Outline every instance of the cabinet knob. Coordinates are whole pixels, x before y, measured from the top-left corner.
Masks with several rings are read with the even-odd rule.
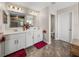
[[[17,39],[17,43],[18,45],[18,41]]]
[[[14,43],[17,44],[18,44],[18,40],[15,40]]]
[[[16,45],[16,40],[14,42]]]

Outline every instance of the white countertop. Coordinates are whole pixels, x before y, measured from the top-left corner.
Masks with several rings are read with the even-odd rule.
[[[28,29],[24,31],[23,30],[22,28],[17,28],[19,29],[12,29],[6,30],[2,33],[5,35],[15,34],[27,32],[27,30],[30,30]],[[30,29],[36,28],[38,27],[30,27]]]
[[[23,29],[21,28],[10,28],[12,29],[7,29],[2,33],[5,35],[15,34],[20,33],[26,32],[28,30],[23,31]]]
[[[6,35],[15,34],[19,33],[23,33],[27,31],[6,31],[2,34]]]

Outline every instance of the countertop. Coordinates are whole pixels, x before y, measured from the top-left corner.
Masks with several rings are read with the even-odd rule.
[[[27,31],[6,31],[2,34],[6,35],[10,35],[12,34],[23,33]]]
[[[23,33],[27,31],[26,29],[25,31],[21,28],[10,28],[12,29],[7,29],[2,33],[5,35],[9,35],[14,34]],[[29,30],[29,29],[28,28],[28,30]]]
[[[18,29],[14,29],[6,30],[2,33],[5,35],[15,34],[27,32],[28,30],[36,28],[37,29],[39,28],[37,27],[30,27],[29,29],[22,31],[24,30],[20,28]]]

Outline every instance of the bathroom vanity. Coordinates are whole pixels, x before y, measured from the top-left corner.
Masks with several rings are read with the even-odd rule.
[[[30,28],[24,31],[19,31],[19,30],[14,32],[13,33],[11,29],[11,31],[9,30],[4,32],[5,40],[4,42],[0,43],[1,44],[0,47],[1,45],[3,49],[0,50],[3,52],[0,52],[1,54],[1,56],[5,56],[12,53],[24,48],[24,49],[34,45],[34,44],[43,40],[43,36],[42,29],[41,29],[38,27],[30,27]]]
[[[29,11],[33,11],[29,9],[25,9],[14,5],[8,4],[6,4],[5,9],[5,10],[0,9],[0,31],[3,32],[5,39],[5,41],[1,42],[0,43],[0,54],[1,58],[3,56],[5,56],[12,53],[24,48],[24,49],[34,45],[34,44],[43,40],[43,32],[41,31],[43,31],[40,27],[36,26],[34,26],[35,22],[34,23],[35,19],[36,16],[34,15],[29,14]],[[23,26],[26,22],[27,24],[27,22],[33,26],[28,29],[24,31],[23,28]],[[17,7],[17,11],[16,8],[15,7]],[[13,8],[10,8],[11,7]]]

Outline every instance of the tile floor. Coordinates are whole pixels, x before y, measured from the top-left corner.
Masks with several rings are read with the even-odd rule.
[[[52,43],[51,44],[44,47],[40,49],[38,49],[33,46],[30,47],[26,49],[27,55],[27,57],[70,57],[70,44],[69,44],[66,42],[59,40],[52,40]]]

